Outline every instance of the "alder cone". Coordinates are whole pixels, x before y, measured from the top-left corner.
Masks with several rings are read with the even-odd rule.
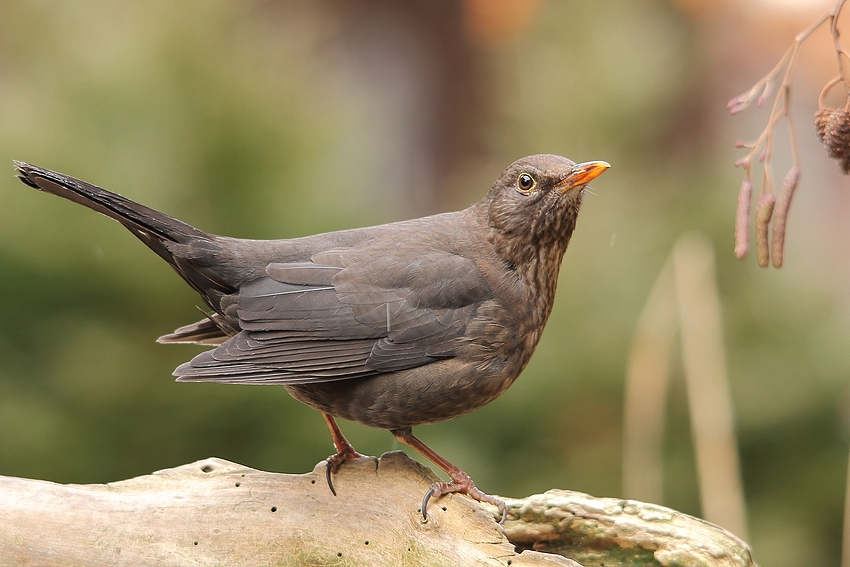
[[[814,124],[818,134],[819,138],[826,148],[829,156],[838,161],[844,174],[850,173],[850,113],[844,110],[828,108],[822,108],[815,115]]]

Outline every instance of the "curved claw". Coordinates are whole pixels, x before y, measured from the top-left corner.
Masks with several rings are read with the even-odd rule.
[[[505,503],[500,499],[485,493],[476,487],[470,478],[467,476],[459,481],[447,482],[437,482],[432,485],[425,494],[423,498],[421,510],[424,522],[428,520],[427,511],[427,505],[432,497],[439,497],[445,494],[456,493],[464,494],[479,502],[485,502],[496,506],[500,512],[501,516],[499,523],[503,525],[507,516]]]
[[[436,489],[432,485],[425,494],[423,498],[421,509],[422,514],[423,518],[423,522],[428,520],[427,513],[427,506],[430,499],[434,494]]]
[[[332,481],[332,476],[345,461],[351,460],[364,457],[364,455],[358,453],[349,445],[346,449],[328,457],[326,460],[326,478],[329,488],[335,497],[337,494]]]
[[[332,482],[332,467],[331,460],[329,457],[326,461],[326,478],[329,488],[334,496],[338,496]]]

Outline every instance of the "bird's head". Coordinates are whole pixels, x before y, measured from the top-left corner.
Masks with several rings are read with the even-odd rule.
[[[483,202],[491,230],[491,237],[498,253],[505,262],[516,267],[543,262],[557,262],[552,267],[556,273],[562,257],[574,229],[584,191],[588,183],[600,175],[610,167],[607,162],[595,161],[577,164],[561,156],[541,154],[523,158],[510,165],[498,178]]]

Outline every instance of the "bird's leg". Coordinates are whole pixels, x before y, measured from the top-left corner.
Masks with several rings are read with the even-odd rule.
[[[322,413],[331,434],[337,453],[328,457],[326,461],[326,477],[328,485],[332,493],[336,496],[336,492],[332,482],[332,475],[344,461],[365,457],[358,453],[344,436],[337,424],[332,416],[326,413]]]
[[[412,428],[392,430],[392,433],[396,439],[412,448],[427,458],[444,471],[450,478],[452,482],[435,482],[425,494],[422,504],[422,511],[423,519],[427,520],[427,507],[429,500],[433,497],[437,498],[445,494],[458,492],[466,495],[480,502],[486,502],[496,506],[501,514],[500,524],[504,522],[506,515],[506,507],[503,501],[493,496],[486,494],[477,488],[469,475],[442,457],[412,434]]]

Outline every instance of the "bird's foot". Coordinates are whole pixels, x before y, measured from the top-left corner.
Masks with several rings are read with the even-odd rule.
[[[336,492],[332,482],[332,474],[336,472],[341,465],[346,461],[365,457],[366,456],[355,451],[353,447],[349,444],[345,444],[336,454],[329,456],[326,460],[326,477],[328,485],[332,493],[336,496]]]
[[[331,492],[336,496],[337,494],[332,482],[332,473],[335,473],[341,464],[346,461],[361,458],[365,456],[357,452],[344,436],[333,418],[330,414],[322,413],[331,434],[337,453],[327,458],[326,463],[326,479]]]
[[[469,475],[459,469],[451,471],[451,482],[437,482],[431,485],[431,486],[424,496],[422,504],[422,511],[423,519],[427,521],[427,507],[428,503],[431,498],[438,498],[444,494],[457,493],[464,494],[479,502],[485,502],[496,506],[499,510],[501,515],[500,524],[504,523],[506,516],[506,505],[501,499],[487,494],[477,488]]]
[[[412,434],[412,428],[391,430],[396,439],[414,449],[438,466],[449,476],[452,482],[435,482],[429,489],[424,496],[421,509],[423,519],[427,521],[427,504],[432,497],[437,498],[445,494],[454,493],[462,493],[480,502],[485,502],[496,506],[501,514],[500,524],[505,522],[506,514],[506,504],[498,498],[487,494],[477,488],[469,475],[442,457]]]

